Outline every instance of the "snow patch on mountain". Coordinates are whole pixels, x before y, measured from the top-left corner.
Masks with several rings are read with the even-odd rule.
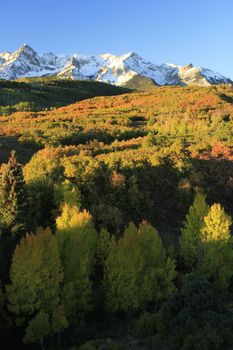
[[[0,53],[0,78],[7,79],[16,79],[20,77],[29,77],[49,75],[53,75],[62,78],[95,80],[109,83],[117,85],[124,85],[133,77],[138,75],[153,79],[157,85],[194,85],[192,84],[207,86],[211,84],[232,83],[230,79],[225,77],[219,73],[200,67],[195,67],[191,64],[184,66],[168,63],[164,63],[160,65],[154,64],[144,59],[134,52],[130,52],[126,54],[119,56],[107,53],[95,56],[93,55],[84,55],[79,53],[55,55],[54,53],[47,53],[39,55],[29,45],[25,44],[14,52],[4,52]]]

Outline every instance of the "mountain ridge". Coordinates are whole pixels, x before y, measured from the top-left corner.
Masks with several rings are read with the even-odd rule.
[[[39,55],[30,45],[25,44],[13,52],[0,52],[0,78],[10,80],[25,77],[56,76],[63,79],[94,80],[115,85],[126,85],[134,77],[145,77],[153,80],[155,84],[160,86],[169,85],[193,85],[208,86],[214,84],[233,84],[232,80],[222,75],[207,68],[200,67],[196,67],[191,64],[183,66],[175,64],[162,63],[160,65],[149,62],[134,52],[130,52],[123,55],[117,56],[112,54],[86,55],[78,53],[57,55],[51,52]]]

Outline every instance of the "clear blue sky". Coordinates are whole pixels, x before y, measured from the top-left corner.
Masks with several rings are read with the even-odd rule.
[[[108,52],[122,54],[131,51],[135,51],[145,58],[156,63],[168,62],[182,64],[192,63],[216,70],[228,76],[233,79],[233,0],[83,0],[7,0],[1,2],[0,15],[0,51],[14,50],[24,43],[28,43],[38,52],[52,51],[56,53],[66,53],[78,52],[94,54]]]

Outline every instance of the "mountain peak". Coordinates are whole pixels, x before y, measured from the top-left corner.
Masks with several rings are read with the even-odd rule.
[[[183,70],[187,70],[193,68],[193,64],[191,63],[183,66],[182,67]]]
[[[130,51],[132,52],[129,52],[121,57],[125,58],[123,59],[134,58],[140,58],[140,57],[136,52]]]
[[[204,85],[230,83],[232,84],[232,81],[218,73],[212,71],[201,67],[195,67],[191,64],[183,66],[171,64],[164,64],[157,65],[146,60],[133,51],[127,53],[119,56],[111,54],[94,55],[84,55],[79,53],[58,55],[50,53],[40,55],[29,45],[25,42],[17,51],[10,53],[0,53],[0,78],[7,79],[15,79],[19,77],[28,77],[50,75],[52,74],[61,78],[66,78],[94,80],[119,85],[127,84],[132,77],[143,77],[151,79],[158,85]],[[134,78],[134,81],[139,79]]]
[[[26,44],[24,44],[16,51],[19,52],[29,52],[36,53],[34,49],[32,47],[25,43]]]
[[[14,52],[12,54],[12,59],[15,60],[19,58],[23,59],[24,60],[29,60],[33,59],[35,62],[35,64],[38,64],[39,62],[39,57],[35,50],[27,44],[24,44],[18,49]]]
[[[26,43],[25,42],[22,46],[22,48],[30,48],[31,50],[31,46],[30,46]]]

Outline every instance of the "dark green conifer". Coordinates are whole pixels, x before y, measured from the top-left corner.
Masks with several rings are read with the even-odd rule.
[[[0,218],[3,231],[8,231],[13,235],[17,235],[21,236],[27,230],[28,222],[28,197],[21,164],[16,159],[15,151],[12,151],[10,155],[8,163],[2,166],[2,172],[0,186]]]
[[[16,160],[15,151],[12,151],[7,164],[3,164],[1,169],[0,186],[0,239],[0,277],[5,285],[9,280],[9,270],[12,254],[16,245],[29,228],[28,225],[28,197],[21,164]]]

